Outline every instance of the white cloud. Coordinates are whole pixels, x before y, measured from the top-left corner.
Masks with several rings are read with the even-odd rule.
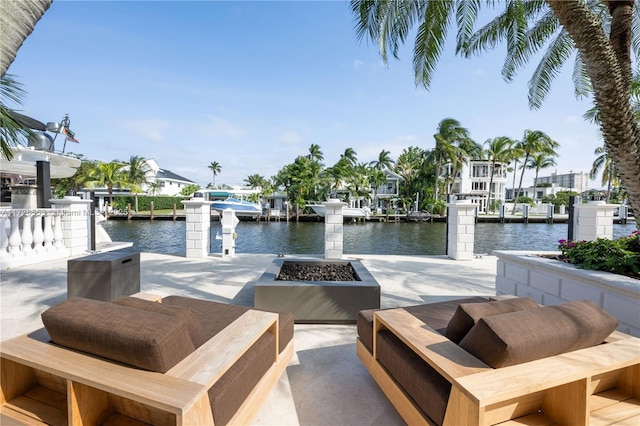
[[[300,134],[294,131],[286,131],[280,135],[279,140],[284,143],[292,145],[296,145],[302,142],[302,138]]]
[[[169,129],[170,125],[167,121],[159,119],[142,119],[138,120],[131,120],[124,122],[123,127],[141,138],[155,142],[161,142],[165,140],[164,136],[164,132]]]
[[[231,121],[224,118],[213,116],[209,116],[207,121],[204,125],[200,126],[201,133],[206,137],[212,139],[228,139],[239,140],[244,138],[247,134],[247,130],[232,123]]]
[[[354,70],[358,71],[365,67],[366,63],[363,61],[357,59],[355,60],[354,60],[352,65]]]

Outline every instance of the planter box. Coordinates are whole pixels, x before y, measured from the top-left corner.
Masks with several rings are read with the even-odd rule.
[[[521,297],[531,297],[540,304],[547,306],[577,300],[590,300],[617,318],[620,322],[619,331],[640,337],[640,280],[606,272],[585,270],[564,262],[541,257],[539,255],[559,254],[559,252],[496,251],[491,253],[497,257],[496,282],[496,295],[512,294]]]

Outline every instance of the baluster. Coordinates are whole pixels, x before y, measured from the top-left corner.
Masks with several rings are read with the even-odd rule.
[[[43,243],[44,239],[43,224],[43,214],[42,210],[38,210],[34,215],[33,224],[33,247],[36,253],[40,253],[44,252]]]
[[[20,224],[20,218],[15,212],[10,219],[11,228],[8,243],[8,250],[12,255],[16,255],[20,254],[20,246],[21,240],[19,222]]]
[[[22,239],[21,237],[22,246],[21,248],[24,253],[28,255],[32,253],[33,251],[32,245],[33,241],[33,235],[31,227],[32,225],[32,219],[30,213],[23,215],[22,222]]]
[[[64,248],[63,234],[62,225],[62,212],[56,212],[54,219],[54,245],[56,249],[60,249]]]
[[[52,217],[53,211],[47,211],[44,216],[43,249],[48,252],[52,251],[53,247],[52,243],[54,238],[54,235],[52,225]]]
[[[6,228],[7,224],[7,217],[3,215],[4,216],[0,216],[0,255],[5,255],[8,251],[8,236]]]

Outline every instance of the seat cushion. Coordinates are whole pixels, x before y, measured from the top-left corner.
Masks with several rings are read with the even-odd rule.
[[[196,317],[192,310],[185,308],[165,304],[128,296],[124,296],[113,301],[113,303],[138,309],[155,312],[167,315],[174,316],[184,319],[189,331],[189,334],[196,349],[206,342],[204,331],[200,322]]]
[[[444,335],[450,340],[459,345],[459,343],[480,318],[488,316],[530,309],[538,308],[539,306],[532,298],[511,298],[507,299],[494,301],[489,301],[485,303],[460,303],[453,316],[448,324]]]
[[[587,300],[570,302],[564,304],[496,315],[481,318],[460,342],[460,346],[493,368],[499,368],[531,361],[600,344],[617,328],[618,322],[616,318],[607,313],[592,302]]]
[[[169,296],[162,299],[162,304],[169,306],[176,306],[188,309],[192,311],[202,326],[204,331],[205,339],[209,339],[218,333],[233,321],[252,308],[206,300],[177,296]],[[279,312],[279,350],[281,353],[293,338],[294,326],[294,319],[292,314],[287,312]]]
[[[50,308],[42,314],[42,320],[52,341],[57,344],[147,370],[164,373],[195,350],[184,318],[134,308],[113,303],[77,297],[73,297]]]
[[[458,299],[440,302],[403,307],[404,309],[440,333],[443,334],[459,303],[480,303],[488,301],[483,297],[472,297],[470,298]],[[369,351],[373,353],[373,313],[380,310],[379,308],[360,311],[357,318],[357,330],[360,340]]]

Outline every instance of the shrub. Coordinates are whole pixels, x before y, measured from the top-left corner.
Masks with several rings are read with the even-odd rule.
[[[640,238],[636,229],[631,235],[614,240],[605,239],[599,238],[593,241],[575,241],[559,240],[559,248],[561,252],[560,259],[585,269],[605,271],[630,276],[636,278],[640,278]]]

